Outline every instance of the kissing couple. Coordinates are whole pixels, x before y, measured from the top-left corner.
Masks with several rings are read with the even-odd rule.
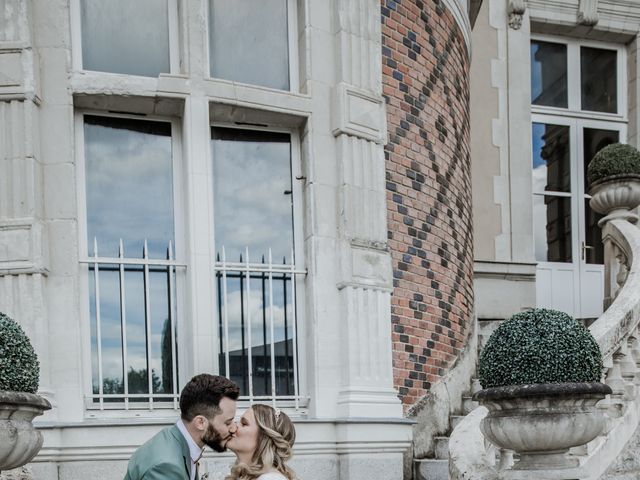
[[[175,425],[165,428],[136,450],[129,462],[124,480],[200,480],[199,463],[206,445],[218,452],[224,452],[227,448],[234,452],[237,458],[226,480],[295,480],[296,476],[286,463],[292,454],[292,447],[295,440],[295,428],[289,417],[283,412],[268,405],[254,404],[244,412],[238,423],[234,422],[239,391],[236,384],[224,377],[207,374],[201,374],[192,378],[183,389],[180,396],[181,417]]]

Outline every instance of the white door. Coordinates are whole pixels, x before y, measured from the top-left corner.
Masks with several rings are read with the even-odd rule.
[[[601,216],[589,209],[586,179],[586,167],[595,153],[608,144],[625,140],[625,126],[585,119],[538,115],[533,115],[532,137],[533,141],[533,198],[535,249],[537,264],[536,290],[537,296],[537,306],[560,310],[578,318],[597,318],[602,312],[604,286],[603,248],[600,228],[596,225]]]

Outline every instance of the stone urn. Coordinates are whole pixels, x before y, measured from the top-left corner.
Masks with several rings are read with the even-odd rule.
[[[589,192],[592,197],[589,204],[592,209],[605,216],[597,223],[600,227],[606,222],[615,219],[625,219],[635,224],[638,219],[638,215],[631,211],[640,205],[640,175],[634,174],[621,174],[607,177],[592,183]]]
[[[45,410],[49,410],[51,406],[48,400],[35,394],[22,392],[0,391],[0,471],[10,470],[21,466],[32,460],[42,447],[43,439],[41,432],[34,428],[32,421],[34,417],[42,415]]]
[[[597,403],[611,393],[611,387],[601,383],[544,383],[490,388],[479,391],[474,395],[474,399],[487,408],[489,413],[481,422],[481,431],[490,441],[499,447],[517,452],[520,458],[513,468],[515,470],[544,470],[575,467],[578,463],[565,455],[570,448],[586,444],[604,432],[605,421],[604,414],[596,407]]]

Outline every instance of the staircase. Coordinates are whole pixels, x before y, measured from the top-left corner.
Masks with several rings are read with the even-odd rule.
[[[598,405],[608,415],[605,432],[587,445],[572,449],[571,454],[576,461],[576,467],[569,470],[552,471],[553,466],[549,467],[547,476],[555,478],[568,478],[584,480],[628,480],[640,478],[640,463],[636,462],[638,446],[640,441],[640,229],[625,219],[614,218],[603,226],[603,241],[605,248],[605,304],[609,307],[589,328],[602,352],[604,365],[603,380],[614,392]],[[438,462],[444,460],[437,458],[422,461],[415,479],[497,480],[520,478],[524,472],[534,476],[535,472],[511,471],[513,452],[498,449],[485,440],[480,430],[480,423],[488,411],[485,407],[477,407],[461,419],[456,419],[457,425],[449,432],[448,451],[449,463],[447,472],[441,465],[438,471],[430,467],[429,461]],[[473,406],[468,402],[465,411]]]
[[[414,480],[449,480],[449,435],[469,412],[474,410],[479,404],[472,400],[472,395],[481,389],[478,379],[473,378],[471,382],[470,390],[464,393],[462,397],[462,406],[460,411],[454,411],[449,417],[450,430],[444,435],[434,437],[435,444],[433,456],[430,458],[418,459],[414,461]]]

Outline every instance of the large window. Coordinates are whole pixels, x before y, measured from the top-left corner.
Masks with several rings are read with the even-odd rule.
[[[294,3],[289,0],[209,0],[209,21],[210,73],[211,77],[285,90],[290,89],[293,68],[290,61],[293,57],[290,53],[290,34]]]
[[[211,191],[197,192],[181,186],[181,164],[178,160],[179,133],[174,122],[127,117],[84,114],[82,118],[83,182],[85,264],[91,349],[91,406],[103,408],[139,408],[176,407],[180,384],[178,352],[187,349],[190,356],[201,340],[190,336],[197,322],[208,323],[215,333],[203,356],[214,350],[219,354],[209,370],[228,376],[240,386],[242,399],[279,401],[299,405],[297,348],[299,300],[305,273],[301,265],[295,226],[299,181],[294,180],[297,138],[291,132],[242,129],[219,125],[211,128],[211,168],[201,169],[209,172]],[[196,256],[199,265],[189,265],[180,254],[176,255],[176,245],[187,243],[192,235],[212,245],[210,257]],[[212,212],[212,232],[182,220],[191,213],[178,207],[182,189],[192,198],[191,208]],[[186,296],[195,301],[200,295],[217,299],[207,318],[189,318],[179,297]],[[211,266],[198,271],[213,273],[213,292],[191,281],[190,291],[185,290],[191,270],[201,267],[200,259]]]
[[[294,237],[294,214],[292,172],[292,143],[290,134],[225,128],[212,128],[211,136],[214,183],[214,197],[216,272],[218,291],[218,322],[220,337],[219,369],[241,387],[241,394],[263,399],[275,397],[297,399],[296,310],[296,277],[304,272],[297,270]]]
[[[146,403],[174,401],[177,388],[175,273],[174,170],[171,123],[126,118],[85,115],[83,119],[85,196],[86,200],[86,240],[91,333],[92,397],[103,406],[105,402]]]
[[[601,217],[590,208],[586,173],[589,162],[600,149],[611,143],[624,141],[626,132],[624,74],[624,49],[614,45],[581,42],[555,37],[539,37],[531,40],[532,168],[533,220],[535,255],[538,265],[537,289],[539,306],[558,308],[580,317],[589,318],[598,316],[602,310],[602,277],[604,253],[598,221]]]

